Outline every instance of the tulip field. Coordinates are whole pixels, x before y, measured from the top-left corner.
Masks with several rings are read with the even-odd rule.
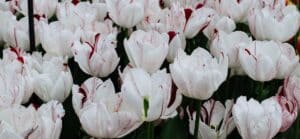
[[[295,0],[0,0],[0,139],[161,139],[300,139],[300,67],[300,0]]]

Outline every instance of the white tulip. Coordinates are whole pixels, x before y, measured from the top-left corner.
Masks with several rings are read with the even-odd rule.
[[[212,57],[209,52],[204,49],[199,47],[200,48],[195,49],[189,57],[183,50],[179,50],[178,54],[174,61],[174,63],[170,64],[170,71],[173,79],[175,83],[178,88],[179,92],[188,97],[204,100],[210,98],[214,92],[218,89],[222,82],[226,80],[228,68],[228,58],[222,53],[219,54],[219,59]]]
[[[169,39],[167,34],[165,33],[162,34],[158,32],[154,31],[145,32],[141,30],[136,30],[138,31],[133,32],[128,40],[126,38],[124,41],[124,45],[126,53],[132,66],[137,68],[141,68],[145,69],[148,73],[153,73],[159,69],[163,63],[168,53],[168,41]]]
[[[151,75],[142,69],[136,68],[131,68],[133,69],[128,69],[127,73],[125,73],[121,90],[125,100],[126,100],[131,104],[138,115],[145,121],[153,121],[159,119],[165,119],[173,117],[177,115],[176,108],[180,105],[182,98],[181,94],[172,89],[172,82],[170,74],[167,74],[165,70],[155,72]]]

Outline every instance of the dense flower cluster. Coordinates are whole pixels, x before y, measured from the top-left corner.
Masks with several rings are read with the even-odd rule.
[[[290,128],[297,118],[300,105],[300,64],[299,60],[300,44],[299,30],[300,24],[300,13],[293,1],[279,0],[92,0],[88,1],[72,0],[34,0],[33,11],[36,51],[32,50],[30,44],[28,20],[28,0],[0,0],[0,44],[2,52],[0,62],[0,138],[11,139],[59,139],[61,134],[65,112],[63,104],[67,98],[71,97],[72,106],[84,132],[94,138],[121,138],[135,131],[145,123],[152,123],[156,126],[171,118],[178,117],[187,121],[190,134],[202,139],[225,139],[236,128],[242,139],[270,139],[274,137],[280,132],[285,132]],[[263,86],[253,91],[258,94],[256,98],[249,94],[240,94],[234,98],[227,97],[223,99],[213,96],[224,92],[217,91],[232,77],[247,76],[251,82],[259,84],[276,80],[284,81],[280,87],[274,85],[278,91],[265,93]],[[84,81],[74,80],[84,73]],[[201,106],[193,106],[199,101],[205,101]],[[42,101],[37,104],[36,99]]]

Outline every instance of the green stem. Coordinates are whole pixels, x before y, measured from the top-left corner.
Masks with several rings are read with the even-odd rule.
[[[147,125],[147,139],[153,139],[153,136],[154,126],[152,122],[148,122]]]
[[[197,139],[198,137],[199,123],[200,118],[201,114],[200,116],[201,104],[201,100],[196,100],[196,118],[195,122],[194,135],[194,139]]]

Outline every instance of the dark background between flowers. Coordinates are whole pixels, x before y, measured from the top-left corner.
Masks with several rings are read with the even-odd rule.
[[[235,99],[240,96],[243,95],[261,100],[274,95],[277,91],[278,87],[282,85],[283,80],[274,80],[263,84],[252,80],[246,76],[234,76],[227,79],[214,94],[212,98],[221,101],[224,105],[225,99]],[[154,129],[153,134],[153,139],[187,139],[193,137],[189,133],[188,118],[186,112],[182,120],[179,116],[171,119],[161,121]],[[65,110],[65,115],[63,118],[63,125],[60,139],[89,139],[90,137],[81,127],[79,120],[72,107],[72,92],[69,97],[62,103]],[[117,37],[117,41],[118,41],[116,50],[120,58],[119,66],[123,69],[129,62],[124,49],[123,42],[124,38],[128,38],[127,31],[126,29],[118,27],[120,31]],[[74,58],[69,58],[68,63],[71,70],[73,78],[73,83],[79,85],[92,76],[85,74],[74,60]],[[297,119],[294,123],[286,132],[277,134],[276,139],[300,139],[300,118],[299,114]],[[207,49],[209,42],[207,38],[200,32],[195,38],[187,40],[187,45],[185,51],[190,54],[196,47],[200,46]],[[145,122],[141,127],[124,137],[124,139],[143,139],[146,135],[148,124]],[[121,84],[117,69],[108,77],[100,79],[104,80],[111,79],[115,86],[116,92],[119,92]],[[188,105],[195,109],[195,101],[189,98],[184,97],[181,106],[185,110],[186,106]],[[39,105],[43,103],[34,93],[29,102],[25,106],[33,103]],[[243,24],[237,24],[237,30],[248,32],[248,35],[251,35],[247,25]],[[236,128],[228,137],[230,139],[237,139],[241,138]],[[300,35],[298,30],[297,35],[288,42],[294,46],[296,46],[297,36]],[[161,68],[165,68],[169,70],[168,62],[166,60]],[[45,53],[40,44],[35,50]],[[0,56],[2,59],[2,52],[4,44],[0,44],[0,49],[1,51]],[[49,21],[57,21],[56,17],[52,17]],[[300,9],[299,1],[297,7]],[[21,14],[18,18],[22,18]]]

